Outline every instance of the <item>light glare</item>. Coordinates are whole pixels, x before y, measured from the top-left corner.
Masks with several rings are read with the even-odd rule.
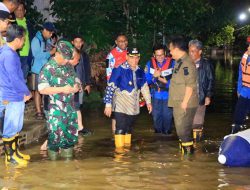
[[[247,16],[245,13],[241,13],[239,16],[239,18],[241,21],[246,20]]]

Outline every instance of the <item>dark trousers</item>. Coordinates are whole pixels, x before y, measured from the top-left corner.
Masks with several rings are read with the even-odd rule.
[[[234,113],[234,117],[233,119],[235,124],[239,125],[243,125],[245,120],[246,115],[249,113],[250,103],[250,99],[245,98],[241,96],[238,99],[235,109]]]
[[[172,127],[173,109],[169,107],[168,106],[168,100],[154,99],[152,101],[153,110],[152,112],[154,124],[154,128],[156,133],[164,133],[166,134],[171,133]]]
[[[3,131],[4,122],[5,110],[2,110],[2,113],[0,113],[0,137],[2,137]],[[0,106],[1,106],[1,105],[0,104]]]
[[[128,115],[123,113],[115,112],[114,113],[114,117],[116,121],[116,127],[115,134],[123,134],[123,135],[127,134],[131,134],[132,130],[132,127],[135,121],[136,117],[136,115]]]
[[[21,68],[23,72],[24,79],[26,80],[29,72],[30,70],[30,66],[28,62],[29,61],[28,56],[20,56],[21,66]]]
[[[184,143],[193,141],[192,130],[192,126],[195,113],[197,108],[188,108],[187,107],[186,112],[180,107],[174,107],[173,110],[174,120],[177,134],[180,140]]]

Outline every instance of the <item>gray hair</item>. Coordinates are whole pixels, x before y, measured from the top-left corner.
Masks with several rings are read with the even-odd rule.
[[[194,40],[189,41],[189,45],[188,43],[189,47],[192,45],[194,45],[197,49],[202,50],[203,46],[202,42],[196,39]]]

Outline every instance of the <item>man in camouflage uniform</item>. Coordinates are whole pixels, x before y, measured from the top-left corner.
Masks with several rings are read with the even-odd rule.
[[[38,87],[41,94],[45,94],[50,96],[50,99],[48,112],[47,125],[49,130],[48,141],[48,153],[51,160],[55,160],[57,158],[59,150],[61,150],[61,156],[67,158],[73,157],[73,146],[77,143],[78,139],[78,131],[77,116],[76,112],[74,108],[74,93],[79,91],[80,82],[75,73],[67,65],[68,61],[72,59],[73,53],[73,47],[70,42],[64,41],[59,41],[57,44],[57,50],[54,58],[50,59],[48,63],[43,67],[39,76],[39,85]]]

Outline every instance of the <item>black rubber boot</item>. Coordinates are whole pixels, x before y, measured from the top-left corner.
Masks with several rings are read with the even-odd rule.
[[[186,143],[182,143],[182,154],[185,155],[192,155],[194,152],[193,142],[184,142]]]

